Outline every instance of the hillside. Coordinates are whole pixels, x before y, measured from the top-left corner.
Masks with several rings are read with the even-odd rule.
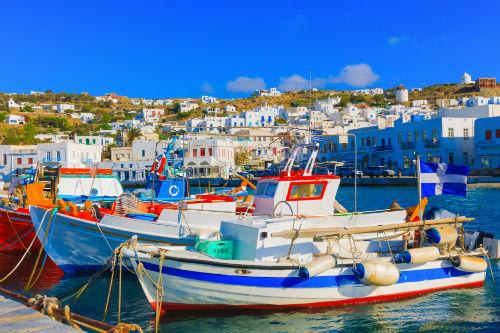
[[[0,93],[0,123],[10,114],[24,115],[32,126],[0,124],[0,143],[32,143],[36,141],[33,136],[40,133],[55,133],[62,132],[85,135],[89,134],[96,130],[109,128],[109,123],[131,119],[144,107],[165,109],[165,115],[162,121],[185,121],[189,119],[202,116],[204,107],[223,108],[228,105],[234,105],[238,113],[242,111],[265,105],[281,105],[285,107],[310,106],[317,100],[322,100],[331,97],[341,97],[340,107],[352,103],[365,103],[373,107],[383,107],[395,103],[394,87],[386,90],[384,94],[374,96],[358,94],[353,91],[323,90],[286,92],[278,96],[250,96],[245,98],[227,99],[220,99],[218,103],[210,104],[203,104],[200,98],[189,99],[200,105],[197,109],[184,113],[175,113],[176,105],[186,99],[172,98],[173,105],[167,106],[141,106],[132,105],[130,98],[117,96],[119,102],[115,104],[109,101],[96,101],[94,97],[87,94],[54,93],[50,91],[40,95],[31,95],[21,94],[9,95]],[[441,84],[425,87],[420,91],[416,90],[409,93],[409,101],[425,99],[429,101],[431,106],[436,106],[436,99],[456,98],[481,95],[485,97],[500,96],[500,85],[495,88],[477,91],[474,85]],[[7,103],[11,97],[18,103],[25,102],[31,105],[43,105],[48,106],[48,110],[33,110],[30,106],[15,110],[9,110]],[[94,113],[95,118],[92,124],[84,124],[78,120],[72,119],[70,113],[76,112]],[[51,110],[50,106],[58,103],[67,103],[75,105],[75,111],[63,114],[58,114]],[[225,111],[220,115],[227,115]]]

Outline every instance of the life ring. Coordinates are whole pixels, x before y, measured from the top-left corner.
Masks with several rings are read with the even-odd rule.
[[[178,187],[179,186],[173,185],[171,185],[168,190],[169,195],[173,197],[177,196],[178,195],[180,191]]]
[[[166,156],[163,154],[159,154],[161,155],[158,155],[153,163],[151,170],[152,173],[157,175],[161,177],[165,168],[166,162]]]

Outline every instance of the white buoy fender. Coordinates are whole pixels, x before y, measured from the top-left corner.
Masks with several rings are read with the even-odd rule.
[[[363,283],[367,285],[383,286],[387,286],[395,284],[398,280],[400,276],[400,273],[397,267],[393,263],[389,262],[375,261],[369,260],[367,261],[363,261],[357,264],[352,270],[358,279]]]
[[[330,269],[335,267],[336,263],[336,258],[331,255],[327,255],[315,258],[309,263],[299,268],[299,276],[304,278],[308,278],[316,276]]]
[[[419,264],[428,262],[433,261],[439,258],[440,252],[437,247],[431,246],[433,247],[425,247],[409,249],[404,251],[398,255],[399,261],[404,263]]]
[[[480,272],[484,272],[487,268],[487,263],[484,258],[467,256],[460,255],[453,257],[451,261],[454,267],[462,271],[475,273]]]
[[[448,244],[456,242],[458,236],[457,229],[451,226],[442,226],[440,227],[432,228],[425,231],[427,239],[431,244],[436,245]]]

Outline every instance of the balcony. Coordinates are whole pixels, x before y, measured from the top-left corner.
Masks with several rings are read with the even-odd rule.
[[[500,139],[492,139],[488,140],[485,140],[477,141],[477,145],[484,146],[493,146],[500,145]]]
[[[385,151],[392,151],[393,149],[392,145],[381,145],[383,146],[378,146],[377,145],[376,150],[380,152]]]
[[[401,149],[405,150],[414,149],[415,147],[415,142],[402,142],[401,145]]]
[[[44,158],[43,157],[42,162],[46,163],[51,162],[61,162],[61,158],[60,157],[58,158],[51,158],[45,157],[47,158]]]
[[[425,140],[424,143],[424,147],[427,148],[439,148],[440,146],[440,141],[438,140]]]

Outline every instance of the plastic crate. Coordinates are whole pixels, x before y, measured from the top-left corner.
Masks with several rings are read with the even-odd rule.
[[[233,240],[224,240],[212,241],[208,240],[197,243],[195,247],[196,251],[202,252],[206,254],[215,258],[229,260],[233,259]]]

